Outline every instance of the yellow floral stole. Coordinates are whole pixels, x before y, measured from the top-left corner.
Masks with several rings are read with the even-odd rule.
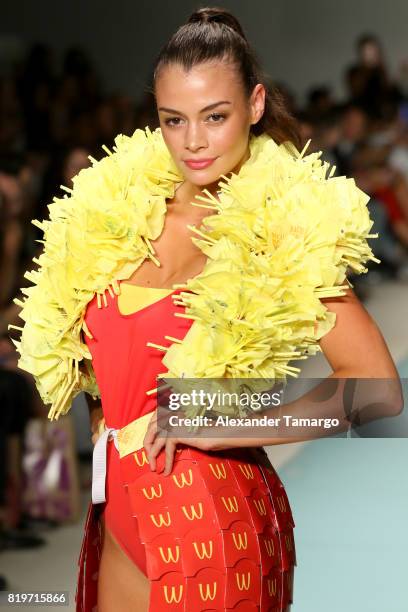
[[[327,162],[321,160],[321,152],[305,155],[289,143],[279,145],[267,135],[250,137],[250,156],[237,174],[221,177],[219,200],[205,190],[193,205],[209,207],[214,213],[205,218],[201,231],[192,226],[193,242],[207,255],[207,262],[201,274],[181,286],[180,303],[185,306],[185,313],[177,313],[194,321],[183,340],[175,338],[170,346],[152,345],[164,353],[162,362],[167,370],[160,375],[172,378],[221,378],[225,377],[283,379],[288,375],[297,376],[300,369],[290,365],[291,360],[304,359],[320,350],[318,340],[335,325],[335,317],[319,299],[344,295],[347,268],[358,274],[367,270],[364,264],[371,260],[377,262],[366,239],[378,236],[369,233],[373,223],[367,207],[369,197],[357,187],[352,178],[335,177]],[[163,230],[167,199],[173,197],[175,186],[183,180],[169,153],[159,128],[153,132],[147,129],[137,131],[130,137],[118,135],[112,152],[105,147],[106,156],[78,174],[64,197],[54,199],[49,206],[49,220],[32,222],[44,231],[44,250],[35,262],[38,268],[25,274],[34,284],[21,290],[25,297],[14,301],[22,307],[20,317],[24,321],[20,341],[14,340],[20,355],[19,367],[32,373],[43,401],[50,404],[49,419],[68,413],[73,398],[83,390],[98,397],[99,392],[92,366],[91,356],[82,336],[90,333],[84,321],[86,306],[96,293],[101,308],[106,301],[105,292],[118,293],[118,280],[128,279],[147,257],[160,266],[151,243]]]

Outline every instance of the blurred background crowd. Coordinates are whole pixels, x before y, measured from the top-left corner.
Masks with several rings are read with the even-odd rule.
[[[54,195],[62,195],[60,185],[70,186],[72,177],[90,164],[89,155],[97,159],[104,155],[101,145],[111,146],[117,133],[131,135],[136,128],[158,127],[153,97],[147,89],[141,100],[135,100],[123,92],[106,93],[93,64],[82,48],[69,48],[57,71],[53,48],[37,43],[28,50],[25,59],[0,75],[0,403],[0,550],[44,546],[46,542],[41,531],[78,518],[78,507],[73,488],[89,488],[89,478],[77,479],[72,448],[73,432],[70,423],[53,428],[47,422],[47,409],[42,403],[30,377],[17,369],[17,355],[7,325],[21,326],[19,307],[13,300],[21,287],[30,285],[23,272],[35,267],[32,261],[42,251],[41,232],[29,221],[45,218]],[[363,303],[373,286],[389,278],[408,283],[408,63],[402,65],[399,74],[390,74],[385,63],[382,42],[375,34],[363,34],[355,41],[355,62],[344,68],[343,76],[346,95],[342,100],[335,99],[330,87],[320,83],[312,84],[302,105],[284,82],[270,84],[279,88],[292,112],[298,119],[304,145],[311,139],[307,152],[321,151],[324,159],[336,166],[335,174],[353,177],[357,185],[371,197],[369,208],[374,224],[372,231],[380,234],[371,245],[381,264],[371,266],[367,275],[349,278]],[[90,462],[90,449],[81,459]],[[1,587],[6,588],[6,578],[2,577]],[[50,490],[54,490],[56,496],[51,500]]]

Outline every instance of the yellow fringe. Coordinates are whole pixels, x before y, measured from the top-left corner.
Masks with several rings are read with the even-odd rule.
[[[164,335],[165,339],[166,339],[173,342],[180,343],[180,344],[184,341],[181,339],[179,339],[172,336]]]
[[[93,339],[93,336],[88,327],[84,319],[82,323],[82,327],[84,331],[84,332],[88,338]]]
[[[159,350],[166,351],[168,350],[168,347],[165,347],[151,342],[147,342],[146,345],[147,346],[155,348]]]

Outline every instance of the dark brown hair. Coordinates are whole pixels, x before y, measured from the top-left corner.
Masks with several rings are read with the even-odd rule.
[[[255,135],[266,133],[270,136],[279,144],[290,140],[299,150],[301,146],[301,141],[298,123],[285,106],[284,97],[276,87],[269,85],[269,81],[262,71],[256,56],[250,46],[243,30],[237,19],[227,10],[216,7],[205,7],[195,11],[184,25],[180,26],[161,50],[156,59],[153,70],[153,89],[159,73],[164,66],[175,63],[179,64],[187,71],[193,66],[207,61],[229,59],[234,63],[238,70],[248,99],[256,84],[262,82],[266,91],[265,108],[263,116],[256,124],[251,126],[251,132]]]

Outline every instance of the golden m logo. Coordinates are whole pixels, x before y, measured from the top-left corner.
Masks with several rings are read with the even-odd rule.
[[[255,477],[254,476],[251,464],[245,464],[243,465],[239,464],[239,467],[241,471],[247,479],[252,479]]]
[[[213,464],[209,464],[209,466],[214,476],[219,480],[220,478],[225,479],[226,479],[226,470],[224,462],[219,464],[215,464],[214,468]]]
[[[285,500],[283,496],[278,496],[276,499],[277,503],[279,508],[282,513],[286,511],[286,505]]]
[[[162,514],[159,514],[159,520],[157,523],[156,518],[152,513],[150,517],[152,521],[155,525],[156,527],[160,527],[164,524],[167,528],[171,523],[171,519],[170,514],[167,510],[167,523]]]
[[[211,593],[210,588],[210,584],[208,583],[205,584],[205,595],[203,592],[203,584],[199,582],[199,586],[200,596],[202,600],[203,601],[207,601],[207,599],[211,599],[212,600],[215,598],[217,589],[217,584],[215,581],[213,584],[213,593]]]
[[[150,488],[150,497],[149,494],[147,492],[146,488],[143,488],[142,490],[144,495],[148,500],[152,500],[155,497],[160,498],[162,495],[162,487],[160,483],[159,483],[158,487],[159,493],[157,493],[153,485]]]
[[[246,583],[245,576],[246,575],[242,574],[236,573],[237,586],[240,591],[244,590],[248,590],[250,585],[250,572],[247,572],[247,581]]]
[[[207,543],[209,543],[209,552],[207,552],[206,546],[204,542],[201,542],[201,554],[198,549],[198,544],[197,542],[193,542],[193,544],[196,554],[200,559],[201,560],[205,557],[209,559],[212,557],[213,553],[213,541],[211,540]]]
[[[203,506],[202,501],[198,503],[199,508],[199,512],[197,512],[195,507],[194,505],[190,505],[191,512],[191,516],[189,515],[187,511],[186,506],[182,506],[182,508],[183,512],[188,520],[193,520],[196,518],[198,519],[202,519],[203,515]]]
[[[168,592],[168,586],[166,585],[162,588],[164,588],[164,593],[166,601],[168,604],[173,602],[179,603],[181,599],[183,592],[183,585],[178,585],[179,593],[177,597],[176,594],[176,588],[175,586],[171,586],[171,594],[169,597]]]
[[[177,563],[179,559],[180,548],[177,544],[176,548],[176,552],[174,556],[173,557],[173,552],[171,548],[167,546],[167,557],[165,557],[165,554],[162,547],[160,545],[159,549],[162,560],[167,564],[171,562]]]
[[[247,532],[244,532],[244,537],[243,539],[241,533],[235,534],[236,533],[232,533],[234,544],[237,550],[240,550],[241,548],[246,549],[248,545]],[[238,539],[238,543],[237,545],[236,536],[237,535]]]
[[[267,554],[271,557],[274,553],[274,544],[272,539],[270,539],[264,541],[267,552]]]
[[[136,462],[139,467],[143,467],[146,463],[148,463],[147,457],[144,449],[141,454],[141,459],[139,459],[138,453],[134,453],[134,457]]]
[[[228,506],[226,499],[222,496],[221,498],[226,508],[230,513],[233,512],[238,512],[238,504],[237,500],[235,496],[232,497],[234,498],[228,497]]]
[[[265,515],[266,515],[266,509],[264,499],[260,499],[258,500],[254,499],[254,504],[260,516]]]
[[[190,486],[192,485],[193,481],[193,476],[192,471],[190,468],[188,471],[189,477],[189,481],[187,481],[184,471],[180,475],[181,480],[181,484],[180,485],[177,479],[177,476],[175,475],[172,476],[175,483],[179,488],[183,488],[185,485]]]
[[[267,582],[268,590],[268,594],[271,596],[275,596],[276,594],[277,586],[277,582],[276,578],[272,578],[274,579],[268,579]]]

